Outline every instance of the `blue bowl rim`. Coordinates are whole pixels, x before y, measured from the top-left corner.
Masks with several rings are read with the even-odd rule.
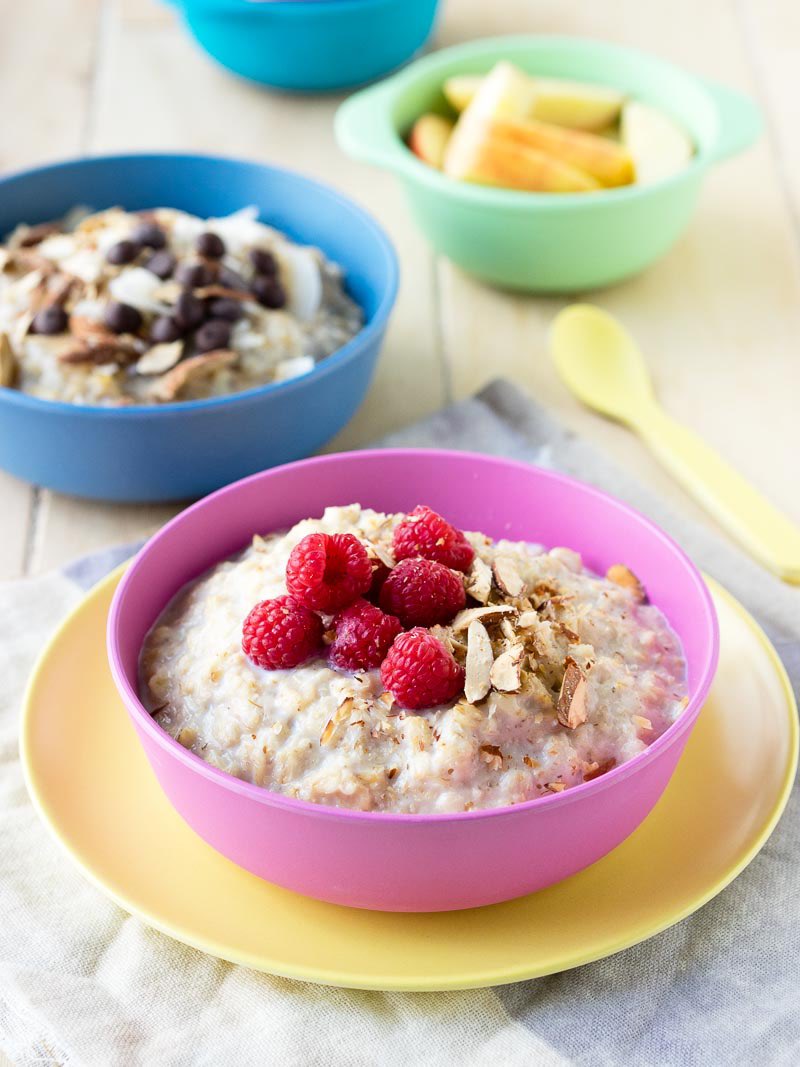
[[[333,187],[292,169],[253,160],[207,153],[142,152],[119,154],[102,154],[72,157],[35,167],[16,170],[0,177],[0,197],[6,184],[46,173],[57,173],[65,169],[75,169],[98,162],[113,163],[123,166],[132,162],[206,162],[232,164],[285,174],[316,191],[321,191],[362,218],[370,229],[384,257],[388,275],[388,282],[372,317],[353,338],[305,374],[286,381],[269,383],[243,391],[206,399],[115,407],[76,403],[39,398],[8,387],[0,387],[0,403],[10,403],[33,411],[79,415],[99,419],[134,420],[141,417],[167,417],[180,412],[193,413],[260,399],[269,395],[284,395],[333,372],[360,352],[366,344],[376,339],[385,328],[396,300],[399,284],[399,263],[393,244],[383,228],[370,213]]]

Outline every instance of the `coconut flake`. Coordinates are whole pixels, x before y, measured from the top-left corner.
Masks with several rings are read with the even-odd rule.
[[[164,282],[154,274],[144,268],[134,267],[121,273],[109,283],[109,291],[114,300],[130,305],[141,311],[163,314],[170,312],[170,306],[159,298],[159,293],[163,290]]]
[[[275,370],[275,381],[283,381],[292,379],[308,373],[314,369],[315,365],[314,359],[308,356],[302,356],[284,360],[278,363]]]
[[[321,305],[323,289],[319,263],[319,254],[313,248],[282,243],[279,248],[282,270],[281,275],[286,283],[289,310],[301,321],[307,321],[313,318]]]

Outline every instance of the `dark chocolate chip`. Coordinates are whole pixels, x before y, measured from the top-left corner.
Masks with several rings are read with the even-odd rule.
[[[56,335],[64,332],[67,328],[69,320],[68,316],[64,309],[58,304],[51,304],[38,312],[33,319],[31,325],[32,332],[44,335]]]
[[[156,318],[151,325],[149,335],[151,341],[155,343],[168,343],[173,342],[181,338],[184,332],[182,328],[179,324],[172,316],[164,315]]]
[[[270,276],[275,275],[278,270],[278,264],[273,254],[266,249],[253,248],[249,253],[249,258],[255,271],[259,274]]]
[[[109,263],[116,265],[122,265],[130,263],[136,258],[140,250],[140,246],[131,240],[121,240],[110,247],[106,254],[106,258]]]
[[[179,297],[175,304],[174,315],[179,326],[185,330],[193,329],[205,322],[206,314],[204,305],[201,300],[189,291],[185,291]]]
[[[217,281],[223,287],[237,291],[245,292],[249,292],[249,285],[237,272],[229,268],[223,266],[218,270]]]
[[[202,256],[213,259],[219,259],[223,257],[226,251],[226,247],[223,241],[217,234],[209,232],[205,232],[198,237],[195,243],[196,250]]]
[[[230,342],[231,330],[231,324],[221,319],[216,319],[208,322],[198,329],[194,337],[196,350],[201,353],[226,348]]]
[[[111,302],[105,307],[104,318],[105,325],[115,333],[135,333],[140,327],[142,323],[142,316],[136,308],[120,302]]]
[[[284,307],[286,302],[286,293],[280,281],[276,278],[259,275],[252,282],[252,291],[259,303],[263,306],[270,309],[278,309]]]
[[[225,320],[232,323],[237,321],[243,316],[243,309],[240,301],[230,298],[217,298],[211,300],[208,305],[208,311],[212,319]]]
[[[130,239],[139,245],[157,250],[165,248],[167,241],[166,235],[161,227],[154,222],[144,221],[136,226],[130,235]]]
[[[147,270],[163,280],[165,280],[171,276],[176,266],[176,259],[174,255],[168,251],[158,251],[148,259],[144,265]]]
[[[186,262],[179,264],[175,272],[175,278],[180,284],[189,288],[195,288],[204,286],[210,284],[213,280],[213,274],[206,264],[195,262]]]

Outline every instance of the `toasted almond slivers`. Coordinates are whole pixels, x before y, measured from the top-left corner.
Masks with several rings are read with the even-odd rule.
[[[643,602],[647,602],[647,596],[645,588],[636,575],[626,566],[622,564],[614,564],[608,570],[606,574],[606,578],[613,583],[628,589],[633,593],[638,601]]]
[[[158,344],[154,345],[142,355],[136,364],[136,372],[142,375],[161,374],[171,369],[180,361],[183,351],[183,341],[177,341]]]
[[[517,692],[521,687],[521,667],[525,652],[524,646],[520,644],[515,644],[499,656],[492,666],[490,674],[490,681],[493,688],[502,692]]]
[[[0,386],[5,387],[12,387],[15,382],[18,368],[17,361],[8,336],[4,332],[0,332]]]
[[[559,695],[556,710],[559,723],[569,729],[574,729],[586,721],[587,717],[586,703],[587,685],[585,676],[574,660],[568,657],[566,661],[566,668]]]
[[[651,720],[643,716],[637,715],[632,715],[632,721],[643,730],[652,730],[653,728]]]
[[[552,782],[547,784],[546,788],[550,791],[556,793],[563,791],[566,789],[565,783],[557,782]]]
[[[491,641],[483,624],[479,620],[475,620],[470,623],[468,630],[468,644],[465,671],[465,697],[469,703],[474,704],[481,700],[488,694],[490,687],[490,675],[493,662],[493,654]]]
[[[465,587],[467,594],[482,604],[486,604],[490,596],[492,585],[492,570],[479,556],[475,556],[467,575]]]
[[[525,591],[525,583],[513,561],[502,557],[497,557],[493,562],[492,569],[495,581],[501,592],[510,597],[520,596]]]
[[[235,362],[238,357],[236,352],[224,348],[191,357],[181,361],[165,374],[154,381],[151,390],[151,395],[154,399],[168,402],[175,399],[181,390],[190,380],[210,374],[216,370]]]
[[[470,608],[465,609],[458,613],[450,625],[454,633],[467,630],[472,622],[477,620],[483,623],[492,622],[504,616],[513,616],[517,615],[517,609],[512,605],[504,605],[488,605],[484,607]]]
[[[214,298],[224,298],[245,301],[255,300],[252,294],[248,291],[235,289],[216,284],[206,286],[195,289],[194,293],[199,299]]]

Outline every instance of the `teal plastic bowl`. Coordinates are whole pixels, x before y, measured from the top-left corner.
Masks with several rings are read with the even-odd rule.
[[[538,292],[576,292],[611,284],[639,272],[671,248],[690,220],[703,179],[711,165],[746,148],[758,135],[762,123],[755,105],[745,96],[638,51],[580,38],[515,36],[477,41],[438,52],[416,62],[398,74],[347,99],[335,115],[338,144],[353,157],[396,173],[403,183],[417,222],[437,251],[482,280],[505,288]],[[446,108],[441,86],[451,74],[486,73],[500,59],[509,60],[530,74],[573,79],[612,86],[669,114],[687,129],[696,144],[696,154],[684,170],[656,183],[584,193],[552,194],[505,190],[456,181],[420,161],[402,141],[417,116]]]
[[[363,84],[397,69],[423,47],[433,29],[439,0],[166,0],[180,10],[185,23],[195,40],[218,62],[239,76],[268,86],[294,92],[324,92]]]

